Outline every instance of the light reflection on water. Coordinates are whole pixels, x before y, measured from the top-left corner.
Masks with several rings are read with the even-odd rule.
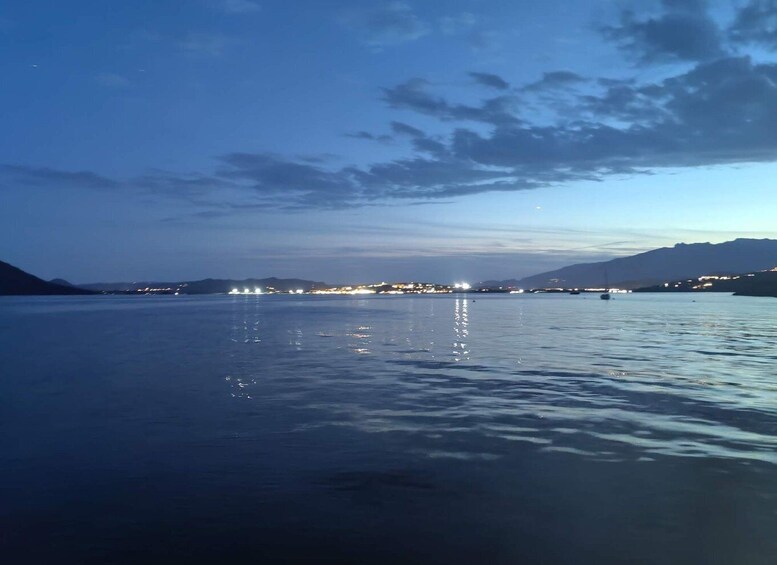
[[[137,562],[204,559],[244,561],[330,558],[337,561],[433,562],[640,562],[771,563],[776,550],[777,457],[777,301],[709,295],[618,295],[608,302],[585,296],[315,297],[249,296],[225,297],[142,297],[3,299],[0,310],[0,558],[7,543],[29,562]]]
[[[291,324],[289,334],[301,335],[304,327],[317,340],[293,342],[300,355],[285,359],[274,338],[252,351],[259,366],[271,355],[272,367],[261,382],[250,383],[282,399],[287,395],[282,384],[294,373],[298,380],[293,392],[297,403],[317,412],[304,426],[350,426],[365,432],[401,432],[409,435],[407,449],[418,451],[412,437],[434,438],[444,447],[449,435],[468,434],[470,446],[462,452],[429,446],[430,456],[480,457],[479,438],[504,440],[504,445],[489,443],[500,450],[509,450],[509,442],[521,441],[555,450],[611,461],[659,455],[726,458],[777,463],[777,389],[773,376],[777,331],[766,304],[727,297],[709,297],[706,302],[662,301],[663,297],[618,297],[611,305],[584,298],[488,297],[475,302],[467,298],[362,300],[334,314],[330,303],[298,303],[293,307],[266,303],[267,309],[250,308],[237,299],[232,308],[244,315],[239,343],[254,344],[247,330],[260,323]],[[319,393],[322,388],[351,391],[322,403]],[[251,378],[251,365],[244,378]]]
[[[455,336],[454,347],[454,356],[456,361],[469,360],[469,351],[467,347],[468,336],[469,332],[468,327],[468,298],[456,298],[454,310],[454,332]]]

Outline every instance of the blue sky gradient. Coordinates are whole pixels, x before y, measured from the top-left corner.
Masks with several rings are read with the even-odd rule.
[[[293,276],[334,282],[399,279],[447,281],[521,277],[567,264],[628,254],[679,242],[724,241],[739,237],[776,237],[777,79],[777,1],[759,0],[711,4],[700,0],[515,2],[470,0],[398,2],[198,0],[124,2],[15,0],[0,4],[0,113],[0,258],[46,278],[63,277],[77,282],[218,277]]]

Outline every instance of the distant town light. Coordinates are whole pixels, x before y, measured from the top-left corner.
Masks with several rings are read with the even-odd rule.
[[[375,294],[376,291],[372,289],[364,288],[358,288],[351,291],[349,292],[352,294]]]

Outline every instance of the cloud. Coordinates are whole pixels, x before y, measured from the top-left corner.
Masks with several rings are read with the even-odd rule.
[[[373,134],[369,132],[361,130],[361,131],[346,133],[345,136],[350,138],[359,139],[365,140],[376,141],[383,143],[390,143],[393,139],[390,135],[382,134]]]
[[[15,165],[0,167],[3,186],[139,190],[169,198],[180,198],[205,209],[244,210],[263,208],[294,210],[315,208],[332,209],[431,201],[445,201],[471,194],[530,190],[579,181],[602,181],[622,175],[648,174],[662,168],[692,167],[777,161],[777,63],[757,61],[747,56],[723,56],[663,71],[661,79],[595,79],[564,71],[551,72],[518,92],[463,103],[436,93],[434,84],[420,77],[383,89],[383,99],[390,108],[437,122],[433,136],[405,121],[389,121],[390,134],[374,134],[363,130],[349,135],[362,139],[402,141],[409,152],[401,158],[357,165],[326,159],[293,158],[269,153],[234,152],[219,158],[213,169],[190,175],[158,171],[128,180],[115,180],[90,171],[71,172]],[[527,103],[542,104],[535,113],[526,115],[521,112]],[[544,94],[552,89],[563,89],[559,96]]]
[[[478,84],[489,87],[501,90],[509,89],[509,83],[499,76],[495,74],[479,72],[469,72],[469,76],[473,78]]]
[[[672,61],[701,61],[710,60],[724,55],[723,35],[719,27],[707,12],[706,2],[698,0],[663,0],[663,14],[653,18],[640,19],[631,11],[622,12],[619,25],[602,27],[604,37],[613,41],[643,64]]]
[[[350,171],[361,190],[363,197],[368,200],[399,199],[419,199],[446,198],[453,196],[488,191],[487,184],[506,175],[503,171],[479,166],[469,163],[456,160],[416,157],[371,165],[364,170],[355,168]]]
[[[417,157],[375,164],[361,168],[350,166],[332,170],[314,164],[294,162],[272,154],[235,153],[222,158],[227,167],[219,172],[220,176],[241,183],[268,204],[288,209],[325,208],[333,209],[382,204],[392,200],[426,200],[487,191],[488,187],[478,185],[504,177],[503,171],[453,160]]]
[[[434,95],[429,92],[430,83],[423,78],[413,78],[390,88],[383,88],[384,100],[391,108],[409,110],[425,114],[449,121],[466,120],[497,124],[502,124],[518,121],[513,111],[517,99],[512,96],[506,95],[484,100],[480,106],[474,106],[459,104],[451,104],[442,97]]]
[[[0,165],[0,178],[4,178],[13,185],[29,187],[58,188],[83,188],[101,190],[117,188],[121,183],[90,171],[62,171],[46,167],[35,167],[20,165]]]
[[[777,0],[750,0],[737,14],[735,20],[729,30],[729,34],[733,41],[741,43],[757,43],[773,49],[777,49]]]
[[[439,23],[440,31],[446,35],[455,35],[464,32],[468,32],[479,23],[478,17],[471,13],[467,12],[464,12],[456,15],[448,15],[440,18]]]
[[[413,145],[416,151],[433,155],[438,158],[444,158],[449,155],[449,151],[447,147],[443,142],[426,137],[417,137],[413,139]]]
[[[222,157],[222,161],[226,166],[218,172],[219,176],[235,181],[269,203],[288,208],[303,207],[340,208],[351,206],[358,197],[359,188],[355,183],[349,170],[331,170],[316,164],[292,161],[269,153],[233,153]]]
[[[448,140],[419,137],[413,148],[420,153],[431,148],[429,158],[420,162],[408,161],[370,168],[379,178],[393,180],[399,171],[407,181],[413,175],[418,184],[405,183],[402,190],[389,190],[394,196],[444,197],[490,191],[523,190],[580,180],[601,181],[613,175],[647,173],[657,168],[702,166],[777,160],[777,64],[754,62],[750,57],[725,57],[697,64],[691,69],[657,82],[640,83],[628,80],[592,81],[571,73],[549,73],[540,81],[543,85],[564,84],[584,87],[582,92],[570,91],[577,114],[574,120],[565,119],[546,125],[529,123],[515,115],[517,104],[501,105],[499,113],[486,113],[494,99],[485,99],[480,106],[464,106],[429,92],[430,83],[416,78],[384,91],[390,107],[413,111],[445,122],[486,121],[495,127],[489,134],[458,126]],[[454,185],[443,174],[441,169],[473,173]],[[434,175],[440,175],[438,183],[433,182]],[[552,105],[544,109],[552,113]]]
[[[444,98],[431,95],[427,89],[429,82],[421,78],[412,78],[393,87],[383,89],[384,95],[384,100],[388,103],[390,107],[398,109],[407,109],[439,117],[449,116],[451,112],[451,108]]]
[[[484,19],[469,12],[463,12],[455,15],[447,15],[439,18],[438,23],[440,32],[445,36],[458,36],[463,37],[471,49],[477,52],[494,48],[500,35],[492,30],[486,28]]]
[[[297,158],[299,160],[306,163],[321,164],[331,162],[339,159],[339,155],[332,153],[320,153],[318,154],[310,154],[298,155]]]
[[[414,41],[430,33],[430,27],[416,15],[407,3],[395,1],[380,6],[356,10],[341,14],[340,19],[341,24],[354,32],[363,42],[372,47],[379,48]]]
[[[400,135],[405,135],[416,138],[425,137],[424,132],[419,129],[404,123],[395,121],[392,121],[390,125],[394,133]]]
[[[121,75],[113,73],[101,73],[96,76],[95,79],[100,85],[112,88],[124,88],[130,86],[131,83],[129,79]]]
[[[555,71],[544,73],[541,79],[523,87],[522,91],[541,91],[569,87],[586,81],[586,79],[576,73],[569,71]]]
[[[482,28],[475,28],[467,35],[467,40],[472,50],[476,52],[491,51],[497,50],[501,45],[502,35],[496,31]]]
[[[683,167],[741,162],[774,161],[777,154],[777,64],[755,64],[749,57],[733,57],[700,64],[688,71],[654,84],[629,86],[614,85],[600,95],[580,97],[590,114],[587,120],[549,126],[498,127],[491,135],[484,135],[465,130],[457,130],[453,143],[456,156],[479,164],[507,167],[541,181],[558,182],[565,177],[601,179],[610,174],[662,167]]]
[[[175,173],[157,170],[122,183],[126,189],[139,189],[146,193],[171,198],[182,198],[192,202],[201,202],[201,199],[215,193],[229,189],[240,189],[239,185],[229,179],[222,178],[214,174],[203,174],[199,173],[189,174]]]

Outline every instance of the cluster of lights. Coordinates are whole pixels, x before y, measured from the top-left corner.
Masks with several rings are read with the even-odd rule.
[[[229,293],[231,295],[257,295],[262,294],[262,290],[257,287],[253,291],[248,288],[244,288],[241,292],[241,290],[237,288],[233,288]]]
[[[338,287],[312,290],[311,294],[334,295],[358,295],[377,294],[386,295],[419,294],[450,293],[453,289],[449,286],[430,283],[390,283],[382,282],[377,284]]]
[[[463,290],[467,290],[471,289],[471,285],[470,284],[465,282],[460,282],[462,283],[455,283],[454,285],[454,289]]]

